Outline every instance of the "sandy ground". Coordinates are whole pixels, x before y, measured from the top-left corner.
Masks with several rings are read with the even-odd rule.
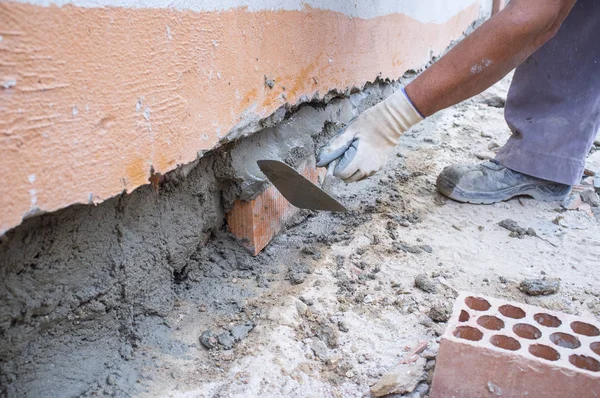
[[[231,350],[206,350],[197,339],[206,328],[218,333],[239,321],[240,316],[224,316],[206,321],[195,302],[182,303],[170,321],[174,338],[190,348],[181,356],[165,356],[155,349],[147,349],[155,363],[140,382],[144,387],[141,396],[196,397],[354,397],[369,396],[369,387],[412,348],[424,341],[430,343],[425,354],[430,377],[439,338],[446,324],[433,322],[429,316],[431,307],[443,311],[452,302],[457,290],[499,297],[599,319],[600,309],[600,222],[582,211],[560,211],[560,203],[538,203],[526,197],[490,206],[464,205],[442,198],[435,190],[435,179],[444,166],[460,162],[478,162],[505,141],[510,134],[503,118],[503,109],[486,105],[486,98],[505,97],[510,77],[488,90],[486,97],[480,96],[435,115],[404,135],[396,155],[384,171],[367,181],[347,186],[338,182],[334,191],[354,212],[346,215],[319,213],[280,236],[258,257],[263,261],[273,260],[284,271],[273,274],[269,287],[246,301],[257,326]],[[560,278],[561,287],[557,294],[535,298],[526,295],[516,288],[522,279],[543,277]],[[523,227],[535,229],[538,237],[515,238],[497,223],[509,217]],[[426,273],[437,287],[437,293],[428,293],[416,287],[414,281],[419,273]],[[292,277],[297,284],[292,284],[286,269],[296,270],[307,265],[311,273]],[[600,171],[600,151],[590,156],[590,166]],[[405,395],[415,397],[427,396],[426,376],[417,394]],[[256,283],[233,278],[224,283]],[[562,216],[560,226],[552,221]]]

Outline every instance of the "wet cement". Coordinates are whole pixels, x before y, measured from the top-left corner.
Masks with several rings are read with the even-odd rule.
[[[154,359],[145,355],[145,347],[153,347],[173,356],[185,356],[198,347],[173,340],[168,317],[181,300],[194,303],[205,312],[213,314],[242,314],[243,322],[251,322],[256,311],[249,311],[244,299],[253,295],[256,289],[268,287],[268,276],[280,272],[276,254],[269,251],[254,259],[227,233],[224,216],[234,200],[251,198],[263,189],[265,180],[256,167],[255,161],[262,158],[279,158],[293,165],[315,153],[344,122],[397,89],[399,85],[378,82],[347,97],[330,97],[326,102],[310,103],[286,112],[278,123],[242,140],[226,145],[194,162],[166,175],[156,191],[149,185],[108,200],[98,206],[78,205],[26,220],[0,239],[0,396],[14,397],[81,396],[130,396],[148,382],[142,369],[152,366]],[[256,281],[250,287],[223,282],[232,278]]]

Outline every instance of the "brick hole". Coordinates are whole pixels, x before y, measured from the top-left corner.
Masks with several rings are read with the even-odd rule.
[[[542,335],[541,331],[537,328],[531,325],[523,323],[520,323],[513,326],[513,332],[519,337],[532,340],[539,339]]]
[[[594,372],[600,371],[600,362],[593,358],[588,356],[582,355],[576,355],[574,354],[569,357],[569,362],[573,365],[581,369],[588,370]]]
[[[554,316],[547,314],[541,313],[539,313],[534,315],[534,320],[541,325],[546,327],[555,328],[559,327],[562,323],[562,321],[558,318]]]
[[[539,344],[534,344],[529,347],[529,352],[533,355],[539,358],[545,359],[551,361],[556,361],[560,358],[560,354],[555,349],[545,345]]]
[[[459,317],[459,322],[465,322],[469,320],[470,318],[470,316],[468,312],[464,310],[461,310]]]
[[[486,300],[482,298],[469,296],[465,300],[465,304],[470,308],[477,311],[487,311],[490,307],[491,309],[491,304]]]
[[[482,316],[478,319],[477,320],[477,324],[478,324],[486,329],[493,330],[500,330],[504,328],[505,324],[502,320],[494,316]]]
[[[572,335],[565,333],[558,332],[550,335],[549,337],[552,342],[557,345],[561,347],[572,349],[580,348],[581,344],[578,338]]]
[[[510,305],[501,305],[503,306],[499,307],[499,312],[503,315],[509,318],[517,319],[521,319],[525,317],[526,315],[525,311],[518,307]]]
[[[495,335],[490,338],[490,343],[495,346],[504,349],[512,351],[516,351],[521,348],[521,344],[515,339],[511,337],[502,335]]]
[[[453,334],[455,337],[472,341],[480,341],[483,337],[483,333],[476,328],[468,326],[459,326],[454,330]]]
[[[587,323],[577,321],[570,324],[571,328],[575,333],[586,336],[599,336],[600,334],[600,330],[596,327]]]
[[[590,344],[590,348],[595,354],[600,355],[600,342],[595,342]]]

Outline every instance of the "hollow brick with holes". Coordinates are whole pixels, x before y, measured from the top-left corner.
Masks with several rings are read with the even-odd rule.
[[[595,320],[547,310],[543,308],[461,292],[455,303],[453,313],[441,341],[433,379],[431,398],[466,398],[495,396],[529,398],[600,397],[600,323]]]

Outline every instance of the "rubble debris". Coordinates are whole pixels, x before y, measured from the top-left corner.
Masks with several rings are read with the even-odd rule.
[[[431,319],[435,322],[442,323],[447,322],[451,315],[452,309],[448,302],[438,302],[440,301],[434,303],[430,309],[428,314]]]
[[[422,253],[423,249],[422,248],[418,246],[414,246],[407,244],[403,242],[394,242],[393,247],[398,251],[402,251],[413,254],[418,254]]]
[[[433,248],[429,245],[423,244],[424,245],[420,245],[419,248],[426,252],[431,254],[433,252]]]
[[[414,362],[419,358],[419,354],[423,353],[425,350],[429,345],[430,344],[426,341],[421,341],[417,346],[407,353],[399,363],[400,364],[405,364]]]
[[[561,204],[562,207],[568,210],[575,210],[579,208],[583,202],[580,195],[578,194],[572,194],[564,200]]]
[[[308,265],[303,263],[297,263],[294,265],[289,267],[287,277],[293,285],[301,284],[305,281],[308,274],[312,273],[312,271]]]
[[[296,301],[296,308],[300,316],[305,315],[308,309],[308,307],[304,302],[300,301]]]
[[[232,336],[236,342],[238,342],[244,339],[248,336],[249,332],[253,330],[255,326],[254,323],[245,323],[247,324],[237,325],[233,326],[229,331]]]
[[[326,344],[327,347],[333,349],[339,347],[339,334],[336,328],[330,322],[323,320],[319,325],[315,332],[316,337],[317,337]]]
[[[329,358],[330,357],[328,348],[324,342],[317,338],[316,338],[312,340],[311,348],[314,353],[321,361],[326,362]]]
[[[350,332],[349,331],[349,329],[347,325],[344,321],[338,321],[337,325],[339,330],[340,331],[344,333]]]
[[[199,339],[200,342],[202,346],[209,350],[213,349],[217,347],[218,342],[217,338],[212,331],[208,330],[205,330],[201,335]]]
[[[580,193],[581,200],[585,203],[586,203],[593,207],[599,207],[600,205],[600,197],[597,193],[590,189],[587,189]]]
[[[314,300],[310,298],[307,298],[303,296],[300,296],[299,299],[301,301],[307,305],[307,306],[311,306],[314,305]]]
[[[229,331],[227,331],[220,334],[219,334],[217,338],[219,343],[225,350],[229,350],[233,348],[235,341],[234,337],[233,337]]]
[[[556,225],[557,225],[567,229],[568,225],[564,219],[564,216],[559,215],[551,221]]]
[[[508,236],[522,239],[526,236],[536,237],[537,235],[536,231],[532,228],[528,228],[526,229],[520,226],[519,226],[517,222],[511,219],[506,219],[498,223],[499,226],[505,228],[511,232]]]
[[[558,292],[560,287],[560,280],[555,278],[544,278],[542,279],[526,279],[521,282],[518,287],[519,290],[524,293],[531,296],[549,295],[554,294]]]
[[[415,277],[414,286],[428,293],[432,293],[433,294],[437,292],[437,287],[438,283],[434,279],[430,277],[425,273],[420,273]]]
[[[371,392],[376,398],[390,394],[401,394],[412,393],[423,380],[425,380],[425,366],[427,361],[423,358],[419,358],[413,363],[404,363],[398,365],[384,374],[376,384],[371,387]]]

